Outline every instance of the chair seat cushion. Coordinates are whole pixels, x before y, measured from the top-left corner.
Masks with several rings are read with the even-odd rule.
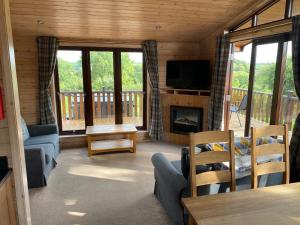
[[[48,135],[45,135],[33,137],[31,137],[24,142],[25,147],[26,146],[31,145],[48,144],[52,144],[54,148],[58,141],[59,141],[59,137],[58,134],[52,134]]]

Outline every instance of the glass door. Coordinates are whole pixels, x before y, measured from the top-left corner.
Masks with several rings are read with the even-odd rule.
[[[55,80],[55,86],[58,93],[57,103],[58,119],[61,134],[79,134],[85,132],[86,126],[97,125],[104,125],[128,123],[133,124],[139,129],[146,129],[147,119],[146,109],[147,105],[146,98],[146,90],[147,82],[142,49],[103,48],[77,47],[72,47],[68,46],[59,48],[57,55],[57,64]]]
[[[278,43],[268,43],[266,44],[257,44],[256,47],[255,68],[254,73],[254,81],[252,89],[252,107],[250,121],[250,127],[255,127],[259,128],[268,125],[271,121],[271,112],[272,108],[274,87],[275,75],[276,71],[278,47]]]
[[[60,127],[60,131],[65,133],[85,130],[85,99],[83,79],[82,58],[82,50],[58,50],[57,57],[57,65],[58,73],[56,85],[58,94],[57,103],[58,109],[58,113],[61,119],[59,121]]]
[[[252,43],[246,42],[241,42],[239,43],[235,43],[234,46],[235,50],[233,60],[232,72],[231,81],[231,94],[229,110],[229,129],[235,131],[236,136],[244,136],[246,117],[246,113],[248,97],[249,77],[251,57],[252,47]]]
[[[90,51],[90,69],[91,75],[92,97],[93,125],[115,124],[115,105],[114,70],[114,66],[113,51]]]
[[[225,127],[235,131],[235,135],[242,136],[244,130],[244,136],[249,136],[251,127],[259,128],[271,124],[282,124],[283,120],[289,122],[294,113],[289,114],[290,109],[295,109],[292,103],[293,99],[291,80],[292,80],[291,64],[291,44],[289,35],[282,35],[280,36],[263,38],[241,43],[235,43],[234,54],[232,62],[230,80],[228,81],[230,89],[229,88],[230,102],[230,106],[228,110],[228,115],[225,121]],[[286,111],[283,105],[286,105],[288,109]]]
[[[122,111],[123,123],[129,123],[134,124],[138,127],[143,127],[144,121],[143,117],[144,111],[144,79],[143,56],[143,52],[131,52],[121,51],[121,63],[122,97]]]

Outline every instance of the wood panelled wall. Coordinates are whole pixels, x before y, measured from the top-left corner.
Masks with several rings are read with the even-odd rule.
[[[12,166],[12,159],[10,146],[9,133],[7,119],[0,121],[0,156],[7,156],[9,161],[9,165]],[[5,103],[5,97],[3,87],[3,76],[1,63],[2,59],[0,57],[0,87],[1,87],[4,98],[3,100]],[[5,115],[7,114],[5,107],[5,105],[4,103]]]
[[[37,48],[35,36],[26,36],[14,35],[14,39],[16,59],[18,79],[18,83],[20,96],[21,110],[22,115],[28,124],[35,124],[39,123],[39,115],[38,70]],[[200,49],[200,45],[196,43],[163,42],[159,42],[158,45],[159,76],[160,79],[159,82],[160,87],[165,87],[166,77],[166,60],[176,59],[180,60],[181,59],[198,59],[203,58]]]
[[[24,36],[14,35],[14,39],[16,62],[16,66],[18,78],[19,95],[20,99],[21,109],[21,113],[23,117],[28,124],[35,124],[39,123],[39,111],[38,74],[38,66],[36,37],[32,36]]]

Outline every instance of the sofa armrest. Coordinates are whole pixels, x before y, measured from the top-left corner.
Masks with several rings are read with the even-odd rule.
[[[28,125],[27,127],[31,137],[45,135],[54,134],[58,134],[58,129],[56,124],[49,124],[47,125]]]
[[[183,221],[184,213],[183,208],[181,202],[182,195],[188,185],[187,181],[182,174],[164,155],[160,153],[157,153],[152,156],[152,162],[154,166],[155,186],[154,193],[162,205],[166,212],[172,224],[183,225]]]
[[[156,171],[158,171],[159,175],[163,178],[164,182],[164,183],[168,184],[168,188],[175,194],[179,196],[180,196],[183,189],[187,187],[187,181],[183,176],[180,171],[177,170],[172,164],[164,155],[160,153],[157,153],[152,156],[152,162],[154,166]]]
[[[45,160],[45,153],[43,149],[41,148],[35,147],[29,148],[31,147],[25,147],[25,155],[26,165],[28,184],[29,188],[42,186],[45,182],[44,175],[44,171],[46,163]]]

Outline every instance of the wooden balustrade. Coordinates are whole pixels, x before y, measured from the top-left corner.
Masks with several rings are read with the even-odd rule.
[[[84,96],[83,92],[61,92],[60,95],[62,120],[84,120]],[[94,118],[104,118],[113,117],[115,114],[115,97],[113,91],[101,91],[97,92],[93,92],[93,101],[92,103]],[[143,91],[122,91],[122,98],[123,116],[130,117],[141,117],[143,112]]]
[[[272,98],[272,94],[269,94],[261,92],[253,92],[253,105],[252,118],[256,119],[256,120],[269,123],[270,119],[271,112]],[[300,103],[298,98],[293,96],[292,92],[287,95],[282,96],[280,116],[279,120],[279,124],[287,123],[291,125],[295,120],[297,116],[300,111]],[[239,106],[244,96],[249,92],[245,89],[236,88],[232,88],[232,97],[231,104]],[[245,114],[247,112],[242,110],[241,114]]]

